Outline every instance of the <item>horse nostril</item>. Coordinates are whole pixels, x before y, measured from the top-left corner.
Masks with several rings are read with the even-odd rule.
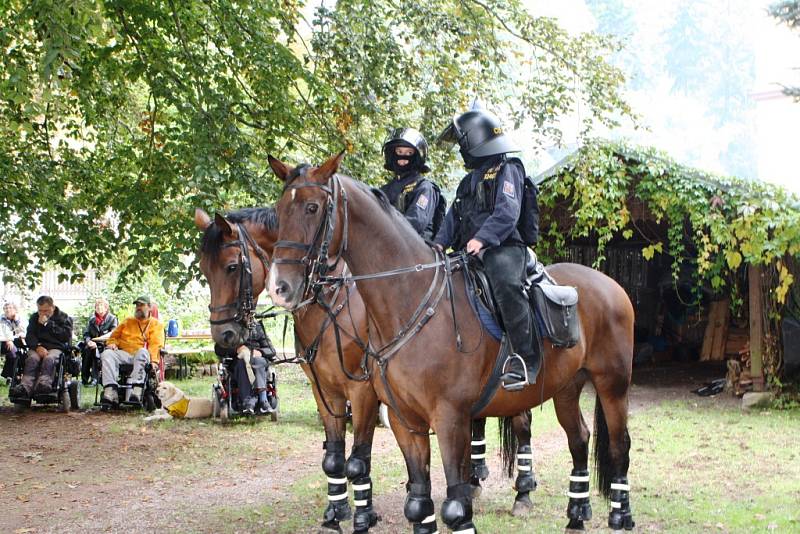
[[[231,344],[234,339],[235,335],[235,333],[231,330],[225,330],[222,334],[223,341],[227,344]]]
[[[285,294],[289,292],[289,287],[288,283],[282,280],[276,284],[276,293],[280,295]]]

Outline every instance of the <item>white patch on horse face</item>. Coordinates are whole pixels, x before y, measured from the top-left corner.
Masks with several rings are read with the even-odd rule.
[[[291,200],[294,201],[295,199],[297,189],[292,189],[291,192]]]

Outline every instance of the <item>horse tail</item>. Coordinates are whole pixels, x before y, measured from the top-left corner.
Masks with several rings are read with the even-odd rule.
[[[610,452],[610,443],[608,427],[601,401],[599,396],[596,397],[594,424],[594,462],[595,476],[597,487],[604,497],[609,498],[611,490],[610,487],[613,475],[612,470],[612,464]]]
[[[513,425],[513,417],[503,417],[499,419],[499,434],[501,442],[502,459],[504,468],[509,478],[514,476],[516,466],[518,443],[516,434]]]

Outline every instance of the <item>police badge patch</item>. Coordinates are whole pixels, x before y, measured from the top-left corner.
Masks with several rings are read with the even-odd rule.
[[[416,206],[423,210],[427,208],[429,201],[426,195],[425,194],[421,194],[418,199],[416,203]]]
[[[515,198],[515,189],[513,183],[507,180],[505,180],[503,184],[503,193],[507,196],[511,198]]]

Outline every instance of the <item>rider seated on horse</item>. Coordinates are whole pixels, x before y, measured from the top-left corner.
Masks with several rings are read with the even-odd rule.
[[[457,188],[456,197],[445,218],[444,223],[433,242],[443,250],[451,247],[481,257],[506,332],[514,352],[507,361],[502,378],[504,388],[514,391],[535,382],[541,363],[541,356],[535,336],[532,312],[523,288],[526,278],[527,252],[524,241],[518,229],[526,174],[522,164],[517,158],[507,159],[507,153],[520,151],[507,136],[499,119],[492,113],[482,109],[472,109],[455,118],[439,138],[445,141],[458,142],[465,167],[470,171],[462,180]]]
[[[401,212],[412,226],[422,238],[430,242],[435,235],[443,219],[445,205],[438,186],[421,175],[430,171],[426,164],[428,149],[428,145],[423,135],[414,128],[396,128],[384,143],[382,151],[385,159],[384,167],[395,174],[393,179],[379,188],[387,195],[391,204]]]

